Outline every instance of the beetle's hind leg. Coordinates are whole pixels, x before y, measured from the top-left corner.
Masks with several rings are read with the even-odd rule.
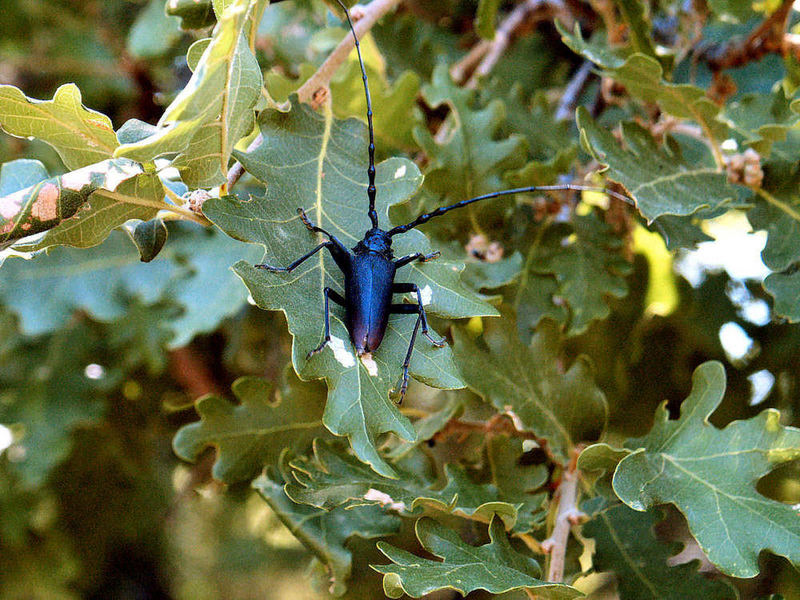
[[[392,289],[392,293],[406,293],[411,292],[416,294],[418,305],[392,305],[391,310],[392,313],[398,313],[403,312],[396,309],[401,306],[408,306],[415,307],[405,312],[419,312],[421,324],[423,334],[434,346],[443,347],[447,344],[444,338],[438,340],[432,337],[429,332],[427,318],[420,289],[416,284],[410,283],[394,283]]]
[[[319,346],[307,354],[307,359],[309,359],[323,350],[331,341],[330,330],[330,315],[329,300],[332,300],[341,306],[345,306],[345,299],[333,289],[329,287],[324,287],[324,326],[325,324],[324,338]]]

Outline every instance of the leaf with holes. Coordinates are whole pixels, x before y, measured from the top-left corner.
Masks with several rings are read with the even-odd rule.
[[[779,465],[800,457],[800,430],[780,425],[778,411],[769,409],[748,420],[734,421],[721,430],[709,425],[708,418],[722,400],[725,388],[725,369],[719,362],[706,362],[694,371],[692,394],[681,404],[681,417],[671,421],[663,404],[656,413],[654,426],[645,437],[627,440],[625,446],[634,451],[620,461],[613,478],[614,490],[621,499],[632,508],[643,512],[656,504],[673,503],[686,515],[690,530],[711,562],[725,573],[737,577],[753,577],[759,573],[758,557],[761,550],[769,550],[800,565],[800,517],[795,508],[763,496],[755,489],[758,480]]]
[[[114,154],[142,162],[166,155],[177,154],[171,165],[180,170],[183,181],[191,188],[210,187],[224,182],[233,146],[252,129],[254,119],[253,108],[261,92],[262,81],[260,68],[248,45],[249,19],[252,11],[258,10],[257,3],[239,0],[227,6],[189,82],[172,102],[160,119],[155,133],[142,140],[120,146]]]
[[[643,513],[632,510],[624,505],[617,504],[594,515],[592,519],[583,526],[583,535],[594,539],[596,544],[592,563],[595,570],[601,572],[613,572],[616,577],[620,600],[683,600],[687,598],[702,598],[710,600],[735,600],[739,597],[735,588],[730,584],[708,579],[698,572],[695,563],[686,563],[669,567],[668,560],[679,551],[680,544],[668,544],[657,539],[653,530],[659,519],[655,511]]]
[[[154,195],[155,190],[163,190],[157,175],[144,174],[141,166],[126,159],[111,159],[55,177],[48,178],[0,197],[0,245],[46,231],[53,235],[33,244],[32,249],[58,244],[94,245],[105,239],[111,229],[129,218],[149,217],[157,211],[151,206],[141,206],[147,203],[162,202],[163,192]],[[9,177],[21,181],[13,172],[19,163],[15,161],[5,165],[0,176],[0,184],[4,190],[11,187],[1,180]],[[102,189],[106,195],[87,204],[91,196]],[[109,198],[123,198],[136,202],[136,204],[122,203]]]
[[[366,192],[366,127],[357,120],[335,121],[329,111],[322,116],[295,102],[289,114],[269,109],[260,115],[259,126],[266,142],[251,153],[237,153],[237,157],[251,174],[269,184],[266,197],[242,201],[232,197],[212,199],[204,204],[204,213],[232,237],[264,245],[266,252],[262,262],[283,266],[309,251],[318,241],[302,224],[295,209],[303,206],[311,219],[352,247],[369,227]],[[416,317],[411,315],[392,316],[382,346],[372,355],[376,364],[366,366],[356,359],[340,310],[332,306],[331,327],[334,344],[308,361],[306,354],[320,343],[323,333],[323,288],[329,286],[343,294],[343,278],[330,257],[323,251],[289,274],[269,273],[242,260],[233,266],[260,308],[284,311],[293,340],[292,357],[294,367],[303,379],[326,378],[330,390],[323,422],[335,434],[348,436],[357,455],[385,476],[393,471],[376,450],[377,438],[388,431],[410,441],[416,435],[411,425],[389,398],[389,391],[397,383]],[[403,267],[397,279],[420,285],[428,312],[450,318],[497,314],[495,310],[470,292],[460,281],[462,266],[440,260]],[[377,165],[377,210],[384,228],[389,226],[388,209],[415,194],[422,180],[416,165],[405,159],[391,159]],[[410,366],[412,376],[430,385],[446,389],[464,387],[448,348],[434,348],[422,337],[417,343]],[[394,239],[395,255],[433,251],[423,233],[412,231]]]
[[[422,558],[384,542],[379,542],[378,547],[393,563],[388,565],[372,565],[373,569],[384,575],[383,584],[386,595],[391,598],[400,598],[404,593],[416,599],[437,590],[450,589],[465,595],[476,590],[485,590],[495,595],[514,590],[527,590],[544,600],[566,600],[583,595],[577,590],[564,584],[546,582],[539,579],[541,569],[535,560],[513,549],[504,530],[502,520],[494,517],[489,527],[490,543],[477,547],[471,546],[462,541],[456,532],[427,517],[422,517],[416,524],[416,534],[423,547],[442,561]]]

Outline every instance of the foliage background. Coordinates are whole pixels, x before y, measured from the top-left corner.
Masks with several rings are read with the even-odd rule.
[[[230,148],[250,172],[235,185],[236,198],[209,201],[205,212],[221,229],[170,219],[165,248],[147,265],[125,232],[109,230],[129,218],[149,221],[158,208],[124,204],[119,194],[161,200],[163,193],[150,169],[128,186],[92,195],[91,226],[50,231],[31,263],[5,253],[0,272],[0,422],[8,441],[0,457],[0,595],[4,598],[313,598],[332,590],[349,598],[381,598],[381,577],[368,565],[404,561],[399,550],[379,552],[374,537],[419,556],[441,526],[417,519],[377,504],[344,509],[370,489],[392,489],[386,469],[400,472],[412,503],[473,546],[489,542],[487,524],[493,511],[509,525],[515,550],[548,562],[520,540],[544,540],[552,531],[552,493],[579,441],[595,441],[609,415],[602,440],[614,447],[648,434],[661,401],[673,419],[692,390],[692,374],[708,360],[721,361],[727,380],[722,402],[709,419],[716,428],[778,408],[782,426],[798,425],[798,166],[796,12],[789,10],[759,51],[747,47],[747,36],[792,2],[649,2],[643,13],[634,1],[541,3],[513,32],[513,41],[472,92],[443,68],[456,65],[516,9],[516,2],[410,1],[382,19],[362,41],[374,98],[379,159],[409,174],[383,196],[396,224],[421,209],[506,187],[573,181],[608,164],[608,178],[624,185],[637,201],[638,211],[598,194],[560,195],[554,209],[533,196],[497,202],[444,219],[424,230],[445,260],[436,272],[435,329],[448,334],[453,350],[437,355],[421,340],[416,355],[446,362],[449,378],[416,372],[434,388],[414,381],[402,411],[414,420],[422,444],[379,435],[408,427],[378,395],[371,399],[375,421],[361,439],[347,423],[331,426],[337,399],[328,395],[327,429],[348,435],[354,452],[382,473],[373,472],[322,426],[326,384],[299,381],[291,362],[307,379],[337,372],[334,360],[307,372],[300,358],[321,333],[321,322],[300,314],[294,344],[283,313],[260,310],[275,299],[245,267],[261,260],[264,249],[232,238],[261,242],[283,263],[313,242],[301,227],[280,255],[277,242],[225,217],[250,193],[288,197],[305,172],[280,180],[274,155],[243,152],[255,135],[252,106],[262,113],[256,128],[278,139],[287,123],[275,110],[323,61],[347,32],[322,2],[295,0],[263,8],[262,18],[231,16],[214,40],[234,31],[252,44],[255,66],[237,45],[230,45],[255,93],[230,96]],[[29,98],[50,99],[64,82],[78,85],[78,103],[108,116],[128,156],[148,166],[157,153],[136,144],[152,130],[129,119],[154,125],[171,103],[176,118],[200,131],[216,118],[213,60],[198,86],[187,63],[227,2],[169,2],[182,17],[165,15],[163,1],[5,0],[0,15],[0,83],[16,86]],[[703,555],[674,505],[639,514],[624,506],[647,502],[591,468],[611,469],[622,458],[603,447],[582,459],[584,511],[593,517],[566,549],[566,580],[594,598],[647,598],[613,534],[623,534],[644,562],[644,580],[685,598],[676,581],[713,598],[800,597],[796,550],[791,539],[757,555],[757,577],[722,577]],[[53,132],[21,132],[12,117],[13,94],[3,87],[0,124],[10,135],[0,135],[0,196],[95,162],[96,145],[46,139]],[[798,444],[786,429],[787,451],[752,471],[759,495],[791,506],[800,502]],[[223,181],[201,157],[207,137],[165,151],[181,173],[166,174],[175,196]],[[331,109],[336,118],[363,117],[364,102],[353,54],[330,81]],[[342,153],[332,157],[362,180],[366,169],[363,125],[341,124]],[[548,441],[553,457],[531,449],[491,417],[514,402],[525,434]],[[537,373],[529,387],[514,393],[487,378],[486,365],[501,373],[512,357],[522,362],[512,378]],[[570,433],[560,440],[525,403],[542,393]],[[490,262],[464,250],[477,232],[505,247],[502,261]],[[722,262],[690,249],[711,236],[734,240]],[[293,107],[290,127],[324,127],[324,110]],[[326,454],[336,470],[367,486],[354,492],[322,477]],[[244,436],[247,427],[268,431],[289,422],[317,423],[300,434]],[[330,176],[326,201],[338,194],[359,206],[364,193]],[[277,147],[277,155],[312,151],[289,134]],[[586,538],[596,539],[594,573],[579,558]],[[673,541],[702,564],[675,568]],[[589,74],[570,104],[565,89],[582,68]],[[747,467],[728,462],[709,468],[720,477]],[[746,146],[757,150],[760,159],[737,168]],[[737,270],[755,251],[767,266]],[[196,94],[179,110],[173,102],[184,87]],[[426,175],[422,191],[405,204],[417,184],[415,165]],[[444,271],[466,261],[461,278]],[[732,331],[746,342],[738,349],[728,341]],[[285,523],[310,527],[293,537]],[[491,539],[506,538],[495,520]],[[501,499],[489,510],[476,499]],[[294,211],[294,197],[275,210]],[[519,589],[502,597],[525,598]]]

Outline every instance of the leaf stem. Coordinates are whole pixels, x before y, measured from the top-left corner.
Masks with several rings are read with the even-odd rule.
[[[785,213],[796,221],[800,222],[800,212],[799,212],[790,206],[762,188],[756,188],[754,191],[769,203]]]
[[[124,203],[154,208],[179,215],[184,219],[206,226],[210,225],[210,221],[203,217],[187,209],[174,205],[159,201],[152,201],[123,194],[118,192],[101,189],[99,192],[105,196]]]

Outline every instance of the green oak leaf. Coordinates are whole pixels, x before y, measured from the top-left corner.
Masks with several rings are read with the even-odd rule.
[[[615,0],[614,4],[616,5],[622,17],[628,26],[628,31],[630,47],[633,51],[653,58],[657,57],[655,48],[650,31],[652,27],[647,15],[645,15],[645,6],[637,0]]]
[[[378,504],[404,515],[419,515],[425,508],[489,523],[493,515],[498,515],[508,528],[515,527],[519,512],[524,511],[528,516],[541,507],[543,497],[526,494],[527,488],[505,498],[494,483],[474,483],[462,466],[447,463],[444,468],[446,484],[438,490],[435,482],[395,466],[398,478],[391,478],[380,475],[358,460],[323,443],[314,442],[314,459],[302,458],[292,461],[294,482],[287,483],[286,493],[294,501],[322,508],[330,509],[340,505],[355,506],[366,504]],[[531,531],[530,523],[523,523],[523,531]]]
[[[583,595],[577,590],[564,584],[550,583],[538,579],[542,571],[535,560],[513,549],[505,533],[501,519],[495,517],[489,526],[490,543],[476,548],[463,542],[456,532],[443,526],[433,519],[423,517],[417,521],[415,528],[418,539],[425,549],[442,560],[433,560],[422,558],[384,542],[378,542],[378,549],[393,562],[388,565],[372,565],[373,569],[384,575],[383,584],[386,595],[391,598],[400,598],[404,593],[416,599],[437,590],[450,589],[462,594],[467,594],[475,590],[483,590],[497,594],[519,589],[530,590],[544,600],[558,600],[575,598]]]
[[[257,262],[263,255],[263,250],[257,246],[236,242],[215,228],[203,229],[187,227],[173,233],[168,251],[191,270],[187,276],[174,281],[168,291],[169,297],[183,308],[181,315],[164,322],[173,335],[168,345],[173,349],[187,345],[197,334],[214,332],[223,320],[237,314],[247,303],[248,292],[246,287],[241,285],[239,277],[230,269],[230,265],[238,260]]]
[[[543,316],[556,315],[560,309],[566,309],[569,335],[582,334],[593,321],[607,318],[611,311],[608,303],[610,298],[623,298],[629,290],[623,276],[630,273],[631,265],[620,253],[622,242],[594,213],[586,215],[574,215],[570,224],[555,224],[534,238],[534,243],[528,248],[522,275],[511,288],[518,311],[520,330],[525,332],[532,331]],[[555,287],[547,301],[553,308],[547,311],[518,309],[521,305],[526,305],[533,299],[534,306],[538,305],[542,294],[546,289],[541,286],[542,276],[555,278]]]
[[[293,502],[284,492],[284,483],[289,476],[284,472],[282,477],[271,469],[253,481],[252,485],[261,495],[280,520],[292,533],[329,571],[331,583],[329,590],[334,596],[340,596],[346,592],[346,582],[351,572],[353,556],[345,543],[355,536],[367,539],[392,535],[400,529],[401,520],[398,516],[387,514],[380,506],[368,505],[349,508],[341,507],[331,510],[321,509]]]
[[[679,551],[680,543],[667,544],[657,539],[654,533],[654,527],[660,519],[654,510],[643,513],[632,510],[623,504],[618,504],[598,513],[583,526],[583,535],[594,539],[596,544],[593,559],[593,566],[596,571],[615,573],[620,600],[683,600],[689,598],[702,598],[710,600],[735,600],[740,596],[733,586],[725,582],[708,579],[697,571],[696,563],[685,563],[672,567],[668,566],[668,559]]]
[[[170,0],[150,0],[147,4],[137,15],[135,20],[128,33],[126,44],[128,51],[134,56],[140,58],[155,58],[165,55],[181,37],[180,26],[181,20],[165,11],[165,4],[171,4]]]
[[[45,167],[39,160],[29,159],[17,159],[0,165],[0,197],[4,197],[13,193],[30,187],[50,177]]]
[[[763,283],[764,288],[774,299],[774,313],[778,316],[788,319],[789,322],[794,323],[800,322],[800,271],[795,271],[791,273],[773,273],[766,277]]]
[[[190,80],[164,112],[153,135],[134,143],[124,144],[116,150],[115,156],[123,156],[142,162],[151,161],[157,157],[170,154],[177,154],[172,163],[181,173],[182,179],[190,188],[209,187],[223,183],[233,147],[241,138],[252,130],[254,119],[253,108],[261,92],[262,80],[260,68],[248,44],[250,14],[259,7],[247,0],[237,0],[227,6]]]
[[[232,391],[241,404],[235,405],[219,396],[209,395],[196,400],[195,407],[202,420],[181,427],[173,441],[173,449],[182,458],[193,462],[208,445],[216,446],[218,453],[213,469],[214,477],[229,484],[253,478],[267,465],[275,464],[285,447],[300,452],[305,450],[313,439],[325,433],[322,423],[323,404],[320,386],[301,382],[291,374],[278,395],[279,401],[272,401],[273,391],[271,382],[255,377],[242,377],[233,382]]]
[[[204,204],[204,214],[235,239],[259,243],[267,249],[262,262],[283,266],[309,251],[318,241],[302,224],[295,209],[302,206],[312,220],[338,237],[346,246],[355,246],[369,226],[366,210],[366,126],[354,119],[336,121],[328,110],[323,116],[295,102],[290,113],[266,109],[258,119],[264,143],[251,153],[237,153],[237,157],[251,174],[268,184],[266,197],[242,201],[233,197],[213,198]],[[354,355],[339,307],[332,306],[331,326],[336,352],[330,347],[308,361],[307,353],[319,345],[323,335],[323,287],[329,286],[343,294],[342,277],[329,255],[322,251],[290,274],[268,273],[242,260],[233,266],[260,308],[285,312],[293,339],[292,362],[303,379],[326,378],[329,388],[324,424],[335,434],[348,436],[357,455],[385,476],[393,473],[376,449],[377,437],[390,431],[409,441],[415,437],[414,429],[389,398],[389,391],[397,383],[416,317],[411,315],[392,316],[382,346],[372,355],[378,370],[368,370]],[[426,306],[427,312],[450,318],[497,314],[495,310],[468,290],[460,281],[461,265],[440,260],[403,267],[396,279],[417,283],[431,301]],[[388,207],[406,200],[416,192],[422,180],[416,165],[404,159],[391,159],[377,165],[377,210],[383,227],[389,227]],[[433,386],[448,389],[464,387],[448,348],[435,348],[423,338],[418,339],[409,369],[413,377]],[[428,240],[420,232],[412,231],[394,239],[394,255],[433,251]]]
[[[426,128],[418,127],[414,130],[414,137],[430,159],[430,164],[426,177],[426,188],[436,194],[455,200],[461,200],[504,188],[503,174],[507,171],[522,167],[526,157],[526,143],[522,135],[514,134],[504,137],[505,106],[501,99],[492,100],[485,108],[475,107],[477,92],[459,87],[452,80],[445,64],[441,64],[434,69],[431,83],[423,87],[423,96],[428,105],[434,108],[446,105],[451,111],[443,126],[448,129],[448,136],[443,140],[437,140]]]
[[[589,446],[582,451],[578,458],[577,465],[584,477],[593,483],[594,490],[604,498],[616,500],[616,496],[613,491],[612,478],[617,465],[621,459],[630,454],[631,450],[615,448],[605,443],[597,443]]]
[[[608,176],[623,185],[635,201],[638,209],[649,222],[663,215],[689,215],[701,209],[710,208],[714,209],[727,206],[739,195],[737,187],[729,183],[726,174],[711,167],[686,165],[675,149],[666,146],[660,147],[645,129],[633,123],[623,123],[623,137],[629,149],[622,148],[611,132],[604,129],[595,122],[583,106],[577,110],[577,119],[583,145],[594,157],[608,168]]]
[[[795,160],[789,163],[777,160],[770,162],[765,170],[765,178],[759,193],[752,197],[753,206],[746,215],[753,229],[764,229],[767,233],[767,240],[760,256],[767,267],[776,272],[785,271],[800,261],[800,194],[797,187],[800,182],[800,171]]]
[[[774,143],[784,141],[790,129],[797,128],[800,118],[790,107],[791,103],[781,89],[769,94],[747,94],[726,104],[719,118],[726,123],[742,143],[754,149],[765,159],[774,150],[776,155],[785,160],[793,160],[793,156]]]
[[[690,119],[698,123],[706,137],[714,143],[720,143],[728,137],[728,128],[718,117],[721,108],[707,96],[705,90],[697,86],[686,84],[675,84],[666,81],[663,76],[663,67],[653,55],[649,56],[638,51],[624,58],[610,51],[597,52],[583,40],[577,24],[573,35],[559,26],[563,42],[575,52],[582,55],[604,69],[604,75],[612,78],[624,86],[628,92],[646,102],[657,103],[662,110],[678,118]],[[617,0],[630,6],[629,0]]]
[[[467,385],[502,413],[513,413],[518,426],[547,440],[552,451],[563,460],[568,460],[570,450],[576,443],[596,436],[604,429],[607,418],[607,405],[602,391],[595,384],[588,358],[580,357],[565,371],[559,353],[561,341],[557,325],[549,320],[542,321],[528,347],[519,339],[513,319],[509,316],[498,321],[487,321],[483,338],[473,340],[461,327],[454,330],[454,351]]]
[[[141,262],[150,262],[159,254],[167,240],[168,232],[164,220],[157,218],[146,221],[140,221],[134,226],[130,232],[132,240],[139,250]]]
[[[27,98],[16,86],[0,85],[0,128],[10,134],[20,137],[34,137],[47,143],[54,148],[69,170],[74,170],[111,158],[119,144],[110,119],[101,113],[85,108],[82,104],[80,90],[73,84],[64,84],[57,89],[52,100],[44,101]]]
[[[156,175],[144,174],[141,166],[126,159],[109,159],[62,175],[41,180],[30,186],[12,191],[0,198],[0,244],[4,244],[35,234],[63,226],[62,232],[53,234],[57,239],[80,240],[81,236],[70,236],[66,231],[78,230],[87,234],[97,231],[96,222],[108,223],[104,215],[109,205],[116,207],[119,202],[104,202],[99,199],[94,205],[86,203],[92,194],[104,188],[107,196],[123,197],[123,191],[136,194],[140,193],[139,187],[144,180],[131,184],[130,180],[142,175],[147,182],[145,196],[149,196],[152,187],[161,185]],[[132,214],[150,214],[155,212],[152,207],[133,206],[125,205],[124,209]],[[19,164],[15,161],[0,177],[20,178],[11,174]],[[137,202],[147,202],[142,199],[124,194],[125,199]],[[76,225],[85,221],[96,225],[96,227]],[[97,242],[102,241],[110,229],[108,228]],[[124,223],[117,218],[113,226]]]
[[[769,409],[750,419],[735,421],[720,430],[710,424],[707,419],[722,401],[725,388],[725,370],[721,363],[712,361],[703,364],[694,371],[692,392],[682,405],[680,419],[670,420],[664,404],[657,410],[653,428],[646,436],[626,441],[626,447],[634,451],[620,461],[613,478],[614,492],[631,508],[644,511],[657,504],[674,503],[686,517],[690,530],[711,562],[723,572],[735,577],[752,577],[759,573],[758,556],[762,550],[769,550],[800,565],[800,519],[795,508],[764,497],[755,489],[758,480],[780,464],[800,457],[800,430],[780,425],[778,411]]]
[[[19,316],[21,329],[28,335],[37,335],[58,329],[76,309],[84,310],[97,320],[112,321],[124,315],[129,304],[128,297],[133,296],[148,304],[156,302],[163,294],[168,284],[179,273],[179,267],[169,260],[159,258],[148,264],[141,263],[138,252],[123,232],[113,232],[102,245],[85,250],[58,247],[47,254],[39,254],[28,260],[15,256],[7,257],[0,267],[0,299],[7,308]]]
[[[174,16],[181,19],[181,28],[186,30],[197,29],[204,29],[215,24],[216,18],[211,0],[168,0],[165,7],[165,11],[167,15]]]

